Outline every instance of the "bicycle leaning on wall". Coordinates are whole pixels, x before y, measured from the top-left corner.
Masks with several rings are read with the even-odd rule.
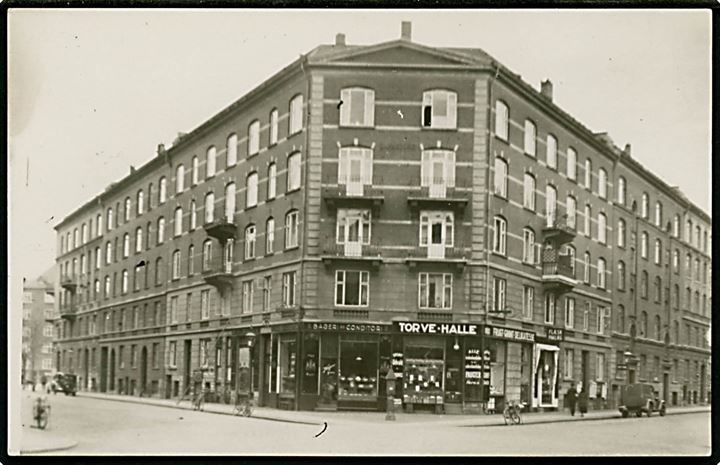
[[[505,404],[503,412],[503,417],[506,425],[521,424],[522,422],[521,412],[525,405],[524,403],[519,403],[514,401],[510,401]]]

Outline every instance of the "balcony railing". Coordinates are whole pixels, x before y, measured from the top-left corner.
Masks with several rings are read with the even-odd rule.
[[[222,242],[235,237],[237,226],[223,215],[222,217],[211,222],[204,224],[204,228],[208,236],[215,238]]]
[[[60,282],[62,287],[70,292],[74,293],[76,291],[78,283],[77,284],[78,279],[77,275],[73,274],[62,275]]]
[[[206,263],[203,263],[203,267],[202,276],[206,282],[220,289],[231,287],[233,282],[232,269],[232,263],[224,260],[214,259]]]
[[[347,260],[368,262],[371,266],[379,266],[382,262],[382,256],[379,248],[371,245],[365,245],[355,242],[350,242],[342,244],[338,244],[332,243],[332,239],[328,239],[322,251],[322,260],[327,264],[339,260],[349,261]]]
[[[461,213],[463,212],[469,201],[469,193],[461,191],[455,188],[448,187],[444,184],[432,184],[429,186],[422,187],[419,193],[408,195],[407,200],[410,207],[414,209],[428,208],[441,209],[449,209]]]
[[[542,275],[543,282],[547,287],[554,288],[561,292],[565,292],[573,288],[577,283],[575,276],[575,271],[572,262],[574,258],[570,255],[560,254],[554,249],[548,249],[543,252]]]
[[[434,245],[418,247],[409,251],[406,260],[409,266],[414,266],[420,263],[443,263],[456,266],[461,270],[468,261],[469,252],[463,246],[449,247],[442,245]]]
[[[543,229],[543,236],[546,241],[553,242],[556,246],[567,243],[573,240],[576,234],[574,222],[572,221],[568,221],[567,215],[558,216],[556,212],[555,213],[547,214],[544,228]]]
[[[323,188],[323,197],[328,207],[333,208],[351,207],[364,208],[370,208],[377,212],[384,202],[384,195],[383,191],[373,187],[359,183],[351,183],[332,187],[327,187]]]

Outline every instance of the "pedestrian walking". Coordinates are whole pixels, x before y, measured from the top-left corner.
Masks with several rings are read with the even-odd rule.
[[[578,407],[580,414],[582,418],[586,412],[587,414],[588,408],[588,404],[589,402],[587,389],[583,388],[580,393],[578,399]]]
[[[570,410],[571,416],[574,416],[575,412],[576,405],[577,399],[577,392],[573,383],[568,390],[565,395],[565,402],[567,406],[568,406]]]

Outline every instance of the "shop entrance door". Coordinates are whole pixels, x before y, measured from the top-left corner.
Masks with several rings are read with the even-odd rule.
[[[141,352],[140,377],[140,385],[139,387],[141,395],[148,395],[147,388],[147,382],[148,356],[147,349],[144,345]]]
[[[114,349],[110,351],[109,370],[108,376],[109,386],[109,390],[112,391],[115,389],[115,353]]]
[[[556,385],[557,381],[559,350],[558,346],[542,344],[537,344],[535,356],[535,382],[537,387],[536,392],[535,405],[541,407],[558,407],[558,402]]]
[[[107,374],[108,356],[108,347],[101,347],[100,366],[100,392],[107,392],[107,378],[108,372]]]
[[[184,378],[183,376],[184,383],[183,392],[186,394],[190,392],[190,388],[192,384],[191,375],[191,348],[192,340],[189,339],[184,341]]]
[[[589,382],[590,378],[589,367],[590,366],[589,359],[590,355],[589,351],[583,350],[581,356],[581,371],[582,383],[583,389],[589,389]]]
[[[669,403],[669,375],[668,373],[664,373],[663,378],[663,399],[665,403]]]

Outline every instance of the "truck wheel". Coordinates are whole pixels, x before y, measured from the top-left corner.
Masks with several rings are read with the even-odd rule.
[[[628,411],[622,411],[621,413],[623,418],[627,418],[628,416]]]

